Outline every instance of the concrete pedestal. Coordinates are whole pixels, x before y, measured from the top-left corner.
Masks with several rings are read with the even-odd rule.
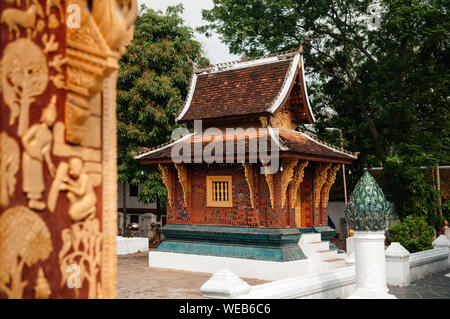
[[[395,299],[395,296],[388,294],[386,275],[386,265],[384,243],[385,240],[384,231],[355,231],[354,235],[355,263],[356,285],[356,290],[348,299]]]

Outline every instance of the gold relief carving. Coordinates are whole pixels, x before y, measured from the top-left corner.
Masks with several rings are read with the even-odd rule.
[[[8,136],[5,132],[1,132],[0,135],[0,202],[0,206],[5,206],[9,205],[10,201],[10,197],[14,194],[15,189],[17,180],[15,175],[18,171],[20,167],[20,152],[18,143],[12,138]]]
[[[274,196],[275,196],[274,191],[273,178],[274,174],[270,174],[269,171],[269,169],[267,169],[268,163],[263,163],[263,167],[264,165],[266,167],[265,172],[265,177],[267,185],[268,185],[270,196],[271,207],[274,208],[274,201],[275,203]]]
[[[47,299],[50,297],[51,293],[51,289],[49,284],[45,276],[42,268],[39,268],[38,276],[35,287],[34,286],[35,294],[35,299]]]
[[[163,184],[165,185],[167,192],[167,201],[169,205],[169,207],[173,207],[172,196],[172,189],[171,185],[172,177],[172,173],[169,167],[166,165],[159,164],[158,167],[161,173]]]
[[[249,188],[250,198],[251,203],[251,207],[254,208],[254,185],[253,176],[254,169],[251,163],[244,163],[246,162],[242,163],[245,171],[245,176],[247,184]]]
[[[308,165],[308,161],[302,161],[297,164],[297,165],[294,170],[294,175],[292,180],[291,191],[291,207],[294,207],[295,203],[297,203],[298,197],[298,191],[299,187],[303,180],[304,176],[304,170]]]
[[[184,202],[185,206],[188,207],[189,201],[190,187],[187,174],[187,166],[184,164],[174,164],[177,170],[178,174],[178,179],[181,185],[183,190]]]
[[[13,8],[5,9],[2,14],[0,22],[7,25],[10,39],[12,39],[13,32],[15,32],[16,39],[20,37],[20,31],[19,27],[25,28],[30,36],[31,30],[35,28],[37,19],[37,16],[44,18],[44,14],[43,10],[41,6],[37,0],[32,0],[31,6],[25,11]]]
[[[56,7],[58,9],[60,16],[60,21],[63,22],[64,22],[64,17],[65,17],[62,4],[61,5],[61,0],[47,0],[46,3],[46,15],[48,16],[50,15],[51,9],[52,7]]]
[[[27,195],[29,201],[28,205],[32,209],[40,211],[46,209],[46,204],[41,201],[42,193],[45,189],[44,174],[44,170],[43,163],[45,162],[51,176],[54,177],[56,172],[55,167],[50,157],[52,141],[52,134],[51,129],[57,116],[56,107],[56,97],[54,94],[48,106],[42,111],[41,122],[30,127],[25,133],[22,138],[22,142],[24,149],[22,163],[23,185],[23,190]]]
[[[294,173],[294,168],[297,164],[299,160],[294,160],[282,159],[282,164],[283,170],[281,173],[281,205],[282,209],[285,205],[286,201],[286,194],[288,185],[291,183]]]
[[[328,205],[329,197],[329,193],[331,188],[335,181],[337,172],[339,170],[340,166],[339,164],[333,164],[329,170],[328,173],[327,179],[323,187],[324,190],[323,207],[327,207]]]
[[[101,253],[103,237],[100,231],[99,222],[97,219],[90,218],[83,221],[76,222],[68,229],[63,230],[61,234],[63,245],[59,253],[60,269],[62,276],[61,286],[65,285],[67,280],[71,273],[67,271],[70,265],[75,264],[80,267],[80,283],[82,284],[87,280],[88,288],[88,298],[92,299],[102,294],[101,284],[96,280],[101,268]],[[78,296],[78,288],[75,288],[77,298]]]
[[[23,289],[28,285],[28,282],[22,280],[22,270],[25,265],[30,267],[40,261],[45,261],[53,250],[50,232],[44,221],[35,213],[27,208],[22,206],[7,209],[0,217],[0,290],[6,293],[7,297],[11,299],[23,298]]]
[[[46,54],[57,51],[59,47],[59,44],[60,43],[56,42],[56,38],[54,34],[51,34],[49,39],[48,34],[44,34],[42,37],[42,41],[44,45],[44,51]]]
[[[268,121],[267,117],[259,117],[259,120],[262,128],[266,128],[268,123]]]
[[[48,22],[49,20],[48,25],[48,27],[51,29],[55,29],[59,27],[60,23],[54,14],[51,14],[49,17]]]
[[[328,174],[328,170],[329,170],[332,164],[330,162],[329,164],[317,163],[315,167],[314,182],[314,192],[315,208],[316,210],[319,206],[321,199],[321,190],[327,179]]]
[[[69,163],[68,174],[60,186],[60,190],[67,191],[67,197],[70,202],[70,207],[68,211],[69,216],[72,222],[76,222],[95,217],[97,198],[94,191],[93,186],[87,174],[83,172],[83,162],[78,158],[72,158]]]
[[[90,148],[70,145],[65,143],[64,134],[65,129],[65,125],[61,122],[57,122],[54,126],[53,133],[54,144],[53,145],[53,155],[61,157],[81,157],[84,161],[97,162],[101,162],[102,158],[101,155],[101,151]]]
[[[9,124],[13,125],[19,116],[18,136],[22,136],[27,131],[29,124],[29,110],[31,105],[35,100],[35,98],[43,93],[47,87],[49,78],[48,73],[47,61],[45,55],[41,49],[31,41],[27,39],[20,39],[7,45],[5,49],[0,69],[1,71],[1,82],[3,97],[5,102],[10,110],[10,117]]]
[[[117,217],[117,205],[118,201],[117,196],[118,192],[117,173],[117,145],[116,96],[116,87],[118,71],[115,71],[104,80],[103,95],[103,116],[102,120],[103,134],[103,143],[102,176],[103,180],[102,195],[102,205],[103,209],[102,220],[103,242],[101,280],[102,284],[100,289],[101,293],[96,297],[116,298],[116,280],[117,276],[116,253]]]
[[[294,119],[293,115],[287,110],[283,109],[279,111],[274,115],[270,117],[270,123],[272,127],[277,128],[287,129],[291,130],[295,130],[297,126]]]
[[[106,0],[102,2],[96,1],[93,4],[92,14],[109,47],[113,50],[123,54],[126,46],[130,43],[134,33],[134,22],[138,12],[137,3],[133,0]]]
[[[101,284],[97,280],[97,276],[101,268],[103,235],[100,231],[100,225],[99,220],[95,218],[97,199],[93,186],[87,174],[83,172],[83,162],[78,158],[73,158],[69,161],[69,165],[61,168],[61,175],[66,171],[66,176],[59,185],[59,190],[67,192],[67,197],[70,202],[70,207],[68,213],[70,220],[74,223],[70,229],[66,229],[62,231],[61,236],[63,242],[63,246],[59,253],[60,265],[60,270],[63,277],[61,283],[63,286],[71,272],[66,271],[71,264],[77,264],[80,268],[81,282],[87,281],[89,286],[88,291],[88,298],[95,298],[102,294]],[[76,292],[78,297],[78,288]]]

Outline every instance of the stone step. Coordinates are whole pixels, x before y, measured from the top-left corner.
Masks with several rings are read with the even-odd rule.
[[[316,251],[317,255],[321,260],[326,261],[324,260],[329,260],[337,257],[337,251],[327,249],[329,250],[320,250]]]
[[[310,252],[314,252],[322,250],[328,250],[329,248],[329,243],[327,242],[317,241],[319,242],[310,242],[302,243],[300,246],[302,249]]]
[[[313,242],[320,242],[321,240],[321,234],[319,233],[305,233],[301,235],[300,239],[300,243]]]
[[[328,269],[335,269],[345,267],[347,266],[344,259],[338,258],[330,258],[332,259],[328,259],[324,260],[324,262],[327,266]]]

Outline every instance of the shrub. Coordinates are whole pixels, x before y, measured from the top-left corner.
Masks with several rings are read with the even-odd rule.
[[[389,243],[398,242],[403,246],[411,253],[425,250],[432,249],[432,243],[434,239],[434,231],[433,227],[428,225],[424,217],[409,215],[400,222],[393,225],[387,230],[387,235]]]

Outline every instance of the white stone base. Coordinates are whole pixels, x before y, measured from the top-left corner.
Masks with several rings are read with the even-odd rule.
[[[235,258],[186,254],[151,251],[149,254],[149,266],[151,267],[208,273],[214,273],[222,269],[228,269],[240,277],[249,278],[253,278],[265,280],[279,280],[297,276],[307,275],[312,273],[311,264],[310,260],[306,259],[288,262],[280,262],[256,260]]]
[[[149,250],[149,242],[148,238],[142,237],[132,237],[132,238],[117,236],[116,239],[116,254],[119,255],[131,254],[140,252],[144,252]]]
[[[361,288],[360,289],[356,289],[354,293],[346,299],[397,299],[397,297],[388,293],[388,291],[378,290],[373,290]]]

